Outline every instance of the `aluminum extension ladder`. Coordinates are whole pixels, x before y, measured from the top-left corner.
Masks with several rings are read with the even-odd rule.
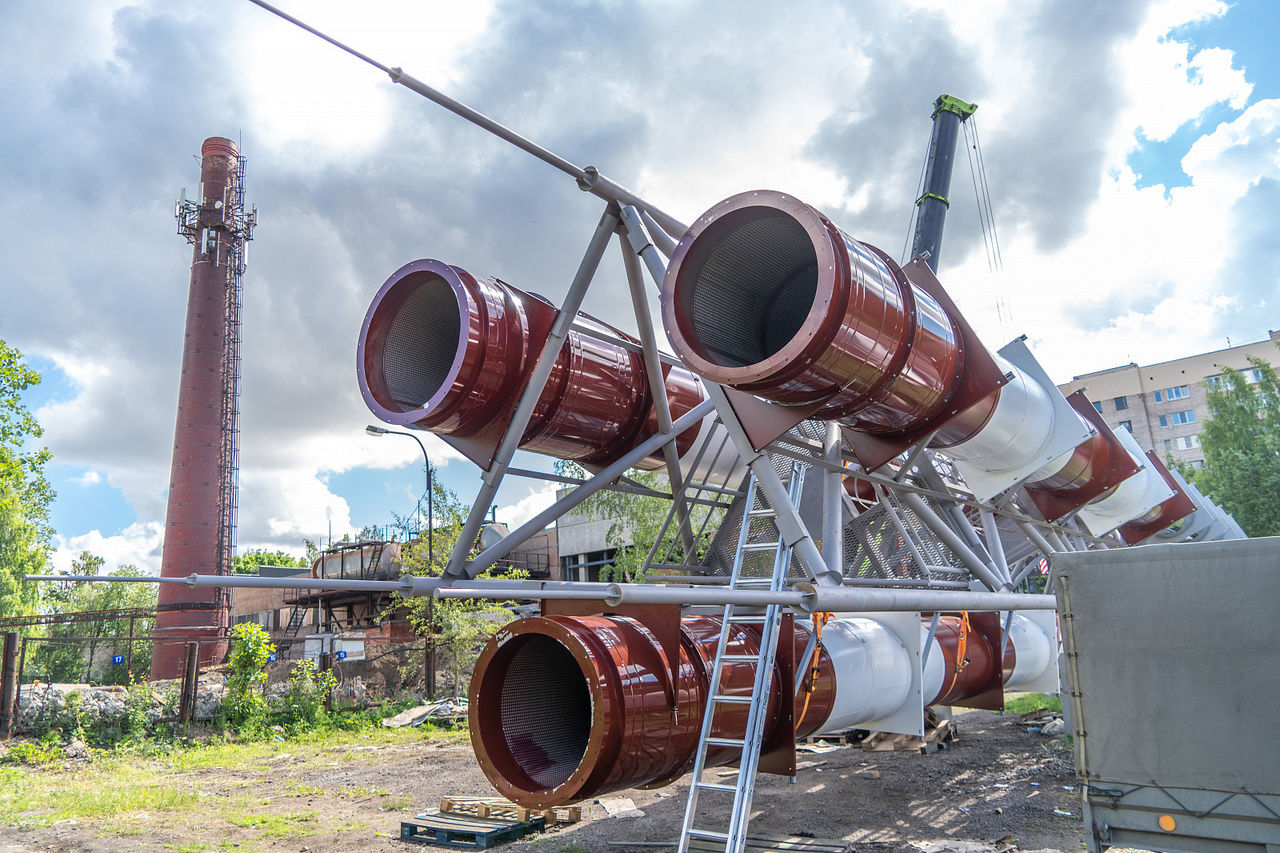
[[[711,674],[708,695],[678,849],[678,853],[688,853],[692,839],[723,843],[726,853],[741,853],[744,849],[777,649],[782,612],[780,604],[767,606],[764,613],[737,613],[739,609],[758,610],[729,604],[725,606],[717,652]],[[775,521],[773,526],[777,539],[765,542],[748,542],[752,520],[764,518],[775,520],[778,514],[763,501],[764,507],[756,508],[756,479],[754,473],[750,478],[729,588],[783,590],[790,567],[792,548],[782,540]],[[702,781],[709,748],[739,748],[742,752],[735,784]],[[733,796],[726,830],[695,826],[700,796],[704,793]],[[743,739],[711,736],[717,708],[725,705],[750,705]],[[725,664],[749,663],[756,667],[751,696],[720,694],[720,683]],[[726,653],[732,627],[749,624],[761,626],[761,640],[758,656]],[[769,579],[742,577],[742,571],[745,553],[772,550],[775,556],[772,574]],[[805,467],[797,462],[792,465],[788,492],[792,505],[798,505],[802,491]],[[717,807],[716,814],[724,814],[723,810]]]

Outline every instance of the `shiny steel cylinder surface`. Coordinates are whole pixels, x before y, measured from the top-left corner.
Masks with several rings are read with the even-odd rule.
[[[384,422],[466,437],[488,427],[507,412],[533,369],[557,311],[548,301],[495,279],[479,279],[463,269],[435,260],[418,260],[397,270],[377,293],[365,317],[358,344],[357,372],[362,394],[371,411]],[[521,440],[520,448],[589,464],[606,465],[658,431],[642,356],[623,347],[574,330],[568,335]],[[664,365],[664,377],[673,419],[689,411],[706,396],[696,378],[686,369]],[[625,333],[582,314],[578,322],[610,337],[631,340]],[[692,443],[698,430],[690,429],[677,440],[682,452]]]
[[[219,511],[225,511],[219,496],[221,450],[223,442],[223,399],[224,369],[231,350],[226,334],[228,273],[226,252],[206,252],[203,239],[197,239],[192,260],[161,568],[162,577],[218,573]],[[229,616],[220,605],[218,590],[175,584],[160,584],[154,635],[171,641],[155,643],[149,676],[155,680],[181,677],[187,642],[202,641],[200,651],[200,664],[213,663],[225,656],[226,642],[217,642]],[[233,140],[211,136],[202,145],[199,225],[217,237],[225,213],[224,201],[236,182],[238,150]]]
[[[554,616],[521,619],[503,628],[481,653],[471,683],[470,735],[481,768],[499,793],[524,806],[543,807],[577,801],[632,786],[666,783],[680,776],[692,766],[721,625],[717,617],[690,617],[682,620],[678,677],[670,689],[666,683],[669,666],[656,637],[639,621],[619,616],[564,617]],[[833,690],[829,662],[823,658],[824,677],[812,696],[804,730],[811,733],[828,714]],[[750,694],[755,673],[752,663],[738,662],[725,665],[720,690],[729,695]],[[741,737],[746,727],[747,705],[722,705],[716,717],[715,737]],[[751,627],[734,626],[730,634],[731,654],[757,655],[760,635]],[[765,735],[777,724],[780,677],[775,672]],[[710,767],[736,760],[737,749],[722,747],[709,754]],[[803,650],[808,634],[797,630],[797,655]]]
[[[472,679],[469,722],[472,742],[483,773],[504,797],[533,808],[578,801],[631,786],[665,784],[685,773],[693,764],[721,623],[718,617],[695,616],[682,619],[677,683],[667,686],[669,666],[656,637],[641,622],[621,616],[549,616],[518,620],[504,627],[483,649]],[[846,728],[889,716],[909,700],[913,661],[902,639],[873,618],[844,617],[824,627],[817,675],[797,697],[797,736]],[[957,703],[986,691],[998,670],[1024,684],[1053,663],[1052,642],[1032,621],[1015,614],[1008,652],[1001,667],[993,642],[979,631],[964,628],[958,616],[941,617],[922,684],[925,704]],[[735,662],[724,665],[720,692],[749,696],[754,675],[753,663]],[[746,705],[719,705],[713,736],[742,737],[748,713]],[[729,653],[756,655],[760,636],[754,626],[734,626]],[[779,691],[793,688],[774,672],[765,737],[777,722]],[[723,747],[709,754],[709,766],[735,761],[738,750]],[[794,639],[797,661],[809,639],[810,628],[797,621]]]
[[[684,363],[702,377],[781,404],[822,403],[814,418],[836,419],[867,433],[892,433],[907,430],[939,413],[956,389],[964,357],[960,334],[952,319],[932,297],[909,282],[895,263],[881,252],[844,234],[818,211],[792,197],[771,190],[742,193],[711,208],[686,232],[673,254],[662,289],[663,319],[669,339]]]
[[[1013,379],[960,417],[986,412],[985,421],[969,431],[967,439],[948,445],[946,436],[938,435],[930,446],[941,448],[951,457],[969,462],[989,472],[998,472],[1020,468],[1035,459],[1048,437],[1054,421],[1054,409],[1046,391],[1036,381],[997,355],[996,362]]]

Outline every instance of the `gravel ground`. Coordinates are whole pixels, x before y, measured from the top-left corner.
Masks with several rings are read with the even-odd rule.
[[[1070,749],[1064,741],[1027,732],[1015,717],[968,710],[957,715],[959,739],[948,748],[925,757],[915,752],[866,752],[854,745],[819,753],[802,753],[796,783],[781,777],[761,776],[754,801],[753,835],[802,835],[852,842],[854,852],[1007,853],[1014,851],[1077,851],[1083,849],[1083,833]],[[376,744],[300,751],[283,744],[281,754],[254,766],[212,769],[173,778],[173,784],[195,787],[213,797],[251,790],[264,814],[318,814],[306,837],[270,836],[257,829],[197,815],[139,817],[122,830],[107,832],[86,822],[66,822],[42,829],[18,830],[0,815],[0,851],[149,851],[214,849],[324,851],[406,851],[424,849],[398,841],[400,821],[439,803],[439,798],[491,795],[466,741]],[[630,790],[610,796],[631,798],[644,816],[608,816],[600,804],[586,804],[583,821],[503,848],[508,850],[559,853],[572,844],[589,851],[658,850],[651,843],[671,840],[679,833],[688,779],[659,790]]]

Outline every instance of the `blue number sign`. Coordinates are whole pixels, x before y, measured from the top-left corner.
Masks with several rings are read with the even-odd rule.
[[[112,659],[112,665],[121,665],[125,663],[125,655],[114,655]]]
[[[339,651],[335,654],[338,660],[344,660],[347,656],[347,651]]]

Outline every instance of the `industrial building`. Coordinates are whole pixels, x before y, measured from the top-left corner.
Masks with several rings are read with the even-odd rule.
[[[1275,366],[1280,364],[1280,331],[1270,330],[1264,340],[1148,365],[1131,363],[1073,377],[1072,381],[1058,386],[1065,396],[1083,390],[1097,411],[1112,429],[1126,429],[1132,434],[1141,448],[1195,467],[1203,467],[1204,457],[1199,435],[1210,416],[1207,400],[1208,388],[1222,376],[1225,367],[1241,371],[1249,382],[1257,382],[1248,358],[1259,358]]]

